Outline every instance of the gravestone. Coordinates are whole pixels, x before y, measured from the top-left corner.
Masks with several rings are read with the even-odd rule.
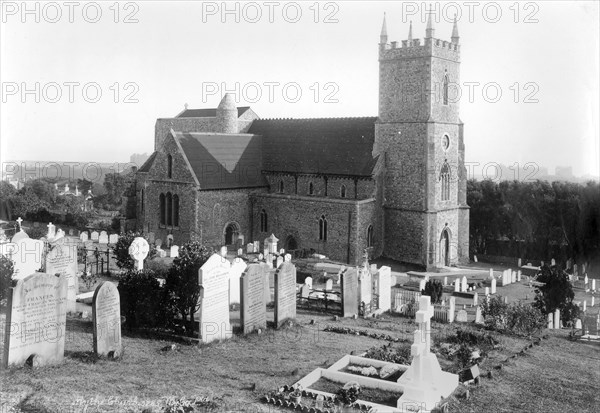
[[[461,281],[461,292],[466,292],[468,284],[467,283],[467,279],[464,275]]]
[[[83,231],[80,235],[79,237],[82,243],[84,243],[88,241],[88,233],[87,231]]]
[[[359,292],[360,296],[359,299],[361,303],[365,303],[367,305],[371,304],[372,298],[372,277],[369,269],[365,268],[359,268]]]
[[[117,243],[119,239],[119,235],[117,234],[111,234],[109,237],[109,243],[113,245]]]
[[[56,235],[56,227],[51,222],[47,225],[48,231],[45,238],[49,239],[54,239]]]
[[[92,306],[93,334],[93,344],[94,352],[100,356],[106,356],[114,358],[120,358],[122,349],[121,333],[120,298],[118,290],[114,283],[106,281],[100,283],[93,294]]]
[[[262,261],[264,257],[262,253],[261,252],[258,256],[258,259]]]
[[[198,318],[200,326],[201,340],[204,343],[209,343],[215,340],[230,338],[232,334],[229,318],[229,273],[231,265],[228,260],[217,254],[213,254],[204,264],[199,271],[199,283],[202,295]]]
[[[266,329],[267,322],[266,317],[266,305],[264,292],[265,274],[268,271],[265,265],[261,264],[250,264],[243,273],[240,279],[240,317],[243,334],[247,334],[259,329]]]
[[[457,297],[452,296],[449,298],[448,315],[448,319],[449,323],[450,323],[454,322],[455,318],[456,298]]]
[[[511,273],[511,283],[515,283],[517,280],[517,274],[515,270],[512,270]]]
[[[14,262],[14,272],[13,279],[23,278],[28,276],[41,269],[42,267],[42,260],[44,249],[44,241],[28,238],[24,238],[15,243],[12,244],[13,248],[12,247],[10,257]]]
[[[229,276],[229,304],[240,304],[240,278],[247,267],[245,261],[237,257],[232,264],[230,269]]]
[[[144,238],[140,237],[136,237],[132,242],[129,247],[128,251],[131,258],[135,261],[137,270],[143,270],[143,263],[149,252],[149,244]]]
[[[473,296],[473,306],[478,306],[478,294],[476,291]]]
[[[592,279],[592,282],[591,287],[592,291],[596,291],[596,279]]]
[[[266,270],[264,274],[265,280],[264,285],[265,303],[268,303],[267,304],[272,302],[271,296],[271,292],[270,287],[271,287],[270,282],[270,276],[272,268],[272,266],[269,266],[268,261],[266,264],[267,272]]]
[[[520,258],[518,258],[518,261],[517,266],[520,267],[522,266],[522,259]]]
[[[595,305],[595,296],[592,296],[591,301],[591,307],[594,307]]]
[[[98,241],[99,237],[99,233],[97,231],[93,231],[92,233],[91,231],[91,240],[94,241]]]
[[[575,325],[575,329],[580,330],[582,329],[582,324],[581,319],[577,318],[579,319],[576,319]]]
[[[521,282],[522,275],[522,271],[520,270],[518,270],[517,273],[517,282]]]
[[[379,270],[377,274],[378,281],[377,285],[378,289],[378,309],[383,312],[391,310],[391,268],[388,266],[382,266]]]
[[[287,262],[291,262],[292,257],[291,254],[287,253],[286,253],[284,257],[284,261]]]
[[[50,250],[46,253],[45,268],[45,272],[54,275],[59,274],[64,275],[67,281],[67,312],[76,312],[76,296],[79,292],[79,280],[77,274],[78,269],[77,254],[77,245],[72,243],[60,242],[61,243],[50,244]]]
[[[448,284],[448,277],[446,276],[444,277],[443,286],[447,286]]]
[[[454,286],[454,292],[460,292],[460,281],[457,277],[457,279],[455,279]]]
[[[277,247],[277,242],[280,241],[276,238],[274,234],[271,234],[269,237],[264,240],[264,246],[267,251],[268,249],[268,253],[276,254],[278,250]]]
[[[222,246],[220,249],[220,255],[223,257],[227,257],[227,255],[228,251],[227,246]]]
[[[582,311],[585,313],[587,310],[587,301],[585,300],[584,299],[583,304]]]
[[[467,313],[464,309],[458,311],[456,317],[456,321],[459,322],[467,322]]]
[[[359,295],[358,287],[358,273],[355,268],[350,268],[341,274],[342,305],[342,317],[352,317],[358,314],[358,307],[359,303],[358,299]]]
[[[239,257],[243,255],[243,250],[242,248],[238,248],[236,252],[237,252],[237,256]]]
[[[282,265],[283,261],[284,263],[283,256],[278,256],[276,260],[276,268],[278,268]]]
[[[554,258],[551,259],[551,264],[549,265],[554,266],[556,265],[556,262]]]
[[[281,248],[279,251],[279,255],[284,255],[285,253],[285,249]]]
[[[246,249],[246,253],[249,254],[254,253],[254,244],[250,243],[248,243]]]
[[[275,288],[274,299],[275,303],[274,316],[274,323],[276,328],[279,328],[287,320],[296,318],[296,268],[294,264],[285,261],[278,269],[275,274]]]
[[[421,292],[425,289],[426,283],[427,282],[423,279],[422,278],[419,282],[419,292]]]
[[[175,258],[179,257],[179,246],[174,246],[176,245],[172,246],[171,245],[170,252],[170,256],[171,258]]]
[[[553,329],[554,327],[553,317],[553,313],[548,313],[547,318],[547,328],[549,329]]]
[[[496,279],[493,279],[491,282],[491,295],[496,294]]]
[[[482,315],[481,307],[477,306],[476,310],[475,321],[476,324],[482,324],[484,323]]]
[[[330,278],[329,277],[326,281],[325,286],[325,290],[327,291],[331,291],[333,288],[333,280]]]
[[[101,231],[101,232],[99,235],[98,242],[101,244],[108,244],[108,235],[106,231]]]
[[[3,366],[22,366],[32,356],[31,361],[34,367],[61,363],[64,356],[65,335],[66,327],[67,281],[64,275],[58,277],[54,275],[45,273],[33,273],[18,280],[15,286],[9,289],[8,296],[6,326],[15,326],[11,329],[7,327],[4,339]]]
[[[68,234],[70,235],[68,236],[72,236],[74,235],[74,231],[73,229],[69,229]]]
[[[560,329],[561,327],[560,313],[560,309],[556,309],[554,313],[554,329]]]
[[[490,268],[489,271],[489,278],[490,280],[495,278],[494,275],[493,268]]]
[[[260,241],[254,241],[254,253],[259,253],[260,249]]]
[[[411,352],[412,360],[411,364],[397,381],[403,388],[403,393],[396,403],[397,407],[403,407],[402,411],[431,411],[439,405],[441,399],[448,397],[458,386],[458,375],[442,371],[436,354],[431,352],[431,319],[434,314],[434,309],[429,296],[421,296],[419,302],[419,309],[415,315],[415,321],[418,326],[418,330],[414,331]],[[409,406],[417,409],[403,409]]]
[[[313,286],[313,281],[312,277],[309,276],[305,278],[305,284],[308,285],[311,290],[312,290]]]
[[[15,234],[12,238],[11,241],[12,243],[16,243],[21,240],[30,238],[28,234],[25,231],[21,230]]]
[[[489,297],[490,291],[489,287],[485,287],[485,294],[486,298],[488,295]]]

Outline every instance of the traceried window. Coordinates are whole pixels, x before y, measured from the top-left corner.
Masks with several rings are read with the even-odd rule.
[[[179,196],[177,195],[173,195],[173,209],[172,207],[173,213],[173,226],[178,227],[179,225]]]
[[[341,198],[346,198],[347,194],[346,191],[347,193],[346,186],[344,185],[342,185],[340,189],[340,194]]]
[[[160,224],[165,225],[166,223],[166,203],[165,196],[164,194],[160,194],[159,199],[160,219]]]
[[[319,240],[322,241],[327,241],[327,220],[323,214],[319,220]]]
[[[448,201],[450,198],[450,168],[446,160],[442,167],[440,172],[441,190],[441,201]]]
[[[443,103],[444,105],[448,105],[448,95],[449,79],[447,74],[444,75],[443,84]]]
[[[370,224],[367,230],[367,247],[372,247],[373,245],[373,226],[371,225]]]
[[[169,191],[166,195],[166,221],[167,219],[166,225],[168,226],[172,226],[173,224],[172,216],[173,206],[172,201],[173,203],[172,195]]]
[[[263,209],[260,214],[260,226],[261,232],[268,232],[268,217],[266,211]]]
[[[283,180],[280,180],[278,186],[278,192],[280,193],[284,193],[284,184]]]
[[[173,160],[172,156],[169,153],[167,156],[167,172],[168,178],[172,178]]]

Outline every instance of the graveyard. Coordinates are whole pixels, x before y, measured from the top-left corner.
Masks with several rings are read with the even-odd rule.
[[[160,328],[129,328],[121,281],[115,254],[119,240],[126,240],[133,275],[149,267],[172,266],[189,247],[170,245],[164,251],[159,241],[119,234],[80,234],[70,236],[50,224],[46,236],[39,240],[29,238],[23,228],[0,246],[15,265],[12,287],[0,314],[2,325],[2,411],[124,411],[169,412],[187,406],[195,411],[349,411],[394,412],[549,411],[593,411],[598,402],[599,369],[589,368],[599,352],[596,274],[588,264],[567,265],[576,305],[583,311],[573,326],[561,323],[560,312],[538,322],[539,328],[526,334],[490,329],[488,308],[491,302],[512,303],[529,307],[535,296],[538,274],[544,263],[521,263],[511,266],[474,262],[465,266],[427,273],[377,263],[365,256],[361,265],[351,266],[319,257],[295,258],[278,247],[274,236],[231,251],[225,247],[208,253],[196,275],[200,291],[194,334]],[[96,247],[107,252],[106,269],[90,280],[84,277],[98,266]],[[436,293],[425,294],[430,285],[438,285]],[[156,285],[170,283],[160,279]]]

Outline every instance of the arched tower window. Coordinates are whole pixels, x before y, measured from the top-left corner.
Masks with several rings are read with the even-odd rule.
[[[178,195],[173,195],[173,226],[178,227],[179,225],[179,199]]]
[[[278,186],[278,192],[280,193],[284,193],[284,184],[283,180],[280,180]]]
[[[309,187],[308,189],[309,195],[314,195],[314,185],[312,181],[310,182],[309,183]]]
[[[444,105],[448,105],[448,89],[449,79],[447,74],[444,75],[443,84],[443,103]]]
[[[322,241],[327,241],[327,220],[323,214],[319,220],[319,240]]]
[[[450,199],[450,168],[446,160],[441,169],[440,175],[441,187],[441,200],[446,201]]]
[[[268,217],[266,211],[263,209],[260,214],[260,226],[261,232],[267,232],[268,230]]]
[[[344,185],[342,185],[340,191],[341,198],[346,198],[346,186]]]
[[[173,161],[172,157],[169,153],[167,156],[167,172],[168,178],[172,178],[172,175]]]
[[[166,206],[165,195],[161,193],[159,197],[160,220],[160,224],[165,225],[166,223]]]
[[[166,196],[166,224],[167,226],[171,226],[173,225],[172,220],[172,206],[173,208],[172,201],[172,195],[169,191]]]
[[[370,224],[367,230],[367,247],[372,247],[373,245],[373,226],[371,225]]]

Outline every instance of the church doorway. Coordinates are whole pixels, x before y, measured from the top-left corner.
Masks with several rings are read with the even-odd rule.
[[[230,222],[225,226],[224,235],[224,245],[229,246],[235,245],[237,242],[240,230],[239,225],[235,222]]]
[[[440,261],[441,265],[446,266],[450,266],[450,237],[448,229],[444,229],[441,236],[440,243]]]
[[[285,245],[284,247],[286,251],[293,251],[298,249],[298,245],[296,239],[292,236],[291,235],[286,238]]]

